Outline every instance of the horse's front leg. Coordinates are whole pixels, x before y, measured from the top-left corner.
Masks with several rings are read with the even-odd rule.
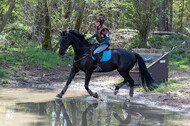
[[[90,71],[86,72],[85,73],[85,88],[89,94],[89,95],[95,97],[93,98],[98,98],[98,94],[97,93],[93,93],[89,88],[89,83],[91,78],[92,72],[88,72]]]
[[[76,66],[72,66],[74,67],[72,68],[68,79],[66,84],[60,93],[56,95],[56,97],[61,98],[62,98],[62,97],[68,88],[69,85],[76,74],[77,72],[78,74],[79,70]]]

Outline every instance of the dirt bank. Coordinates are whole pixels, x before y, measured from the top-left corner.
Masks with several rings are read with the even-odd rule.
[[[174,71],[169,73],[169,77],[172,78],[183,81],[189,85],[184,86],[178,90],[176,91],[171,91],[163,93],[146,93],[138,91],[135,90],[134,94],[134,98],[130,100],[136,103],[145,104],[151,106],[158,107],[164,109],[170,109],[190,112],[190,80],[189,75],[190,77],[190,71]],[[17,78],[13,76],[12,76],[10,81],[9,82],[11,85],[16,86],[32,87],[39,88],[58,88],[62,89],[62,88],[65,84],[69,75],[71,67],[69,66],[64,66],[52,69],[37,68],[23,67],[19,68],[17,72],[14,74],[18,73],[21,74],[24,78],[24,80],[17,80]],[[117,71],[112,71],[114,72],[102,73],[94,73],[90,82],[90,86],[89,88],[93,91],[97,92],[100,94],[104,94],[124,99],[128,98],[128,91],[129,91],[127,86],[125,86],[121,89],[120,90],[118,95],[114,96],[113,94],[114,86],[110,86],[119,80],[121,79],[121,78]],[[84,74],[83,72],[79,72],[75,77],[70,85],[69,89],[80,90],[85,91],[84,84]],[[3,84],[6,85],[8,84]]]

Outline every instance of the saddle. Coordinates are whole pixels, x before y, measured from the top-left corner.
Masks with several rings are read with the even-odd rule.
[[[99,55],[101,59],[100,61],[102,62],[109,61],[111,58],[111,49],[109,47],[100,53],[99,54]],[[93,48],[91,52],[91,57],[95,62],[95,58],[93,54],[93,53],[96,48]]]

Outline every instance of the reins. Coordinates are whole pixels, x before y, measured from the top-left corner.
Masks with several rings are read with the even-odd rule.
[[[78,62],[87,57],[88,55],[89,57],[89,54],[85,54],[84,56],[77,60],[74,59],[74,63]]]

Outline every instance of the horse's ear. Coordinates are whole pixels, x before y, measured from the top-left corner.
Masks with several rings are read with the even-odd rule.
[[[60,35],[63,36],[67,35],[66,34],[66,31],[60,31]]]

